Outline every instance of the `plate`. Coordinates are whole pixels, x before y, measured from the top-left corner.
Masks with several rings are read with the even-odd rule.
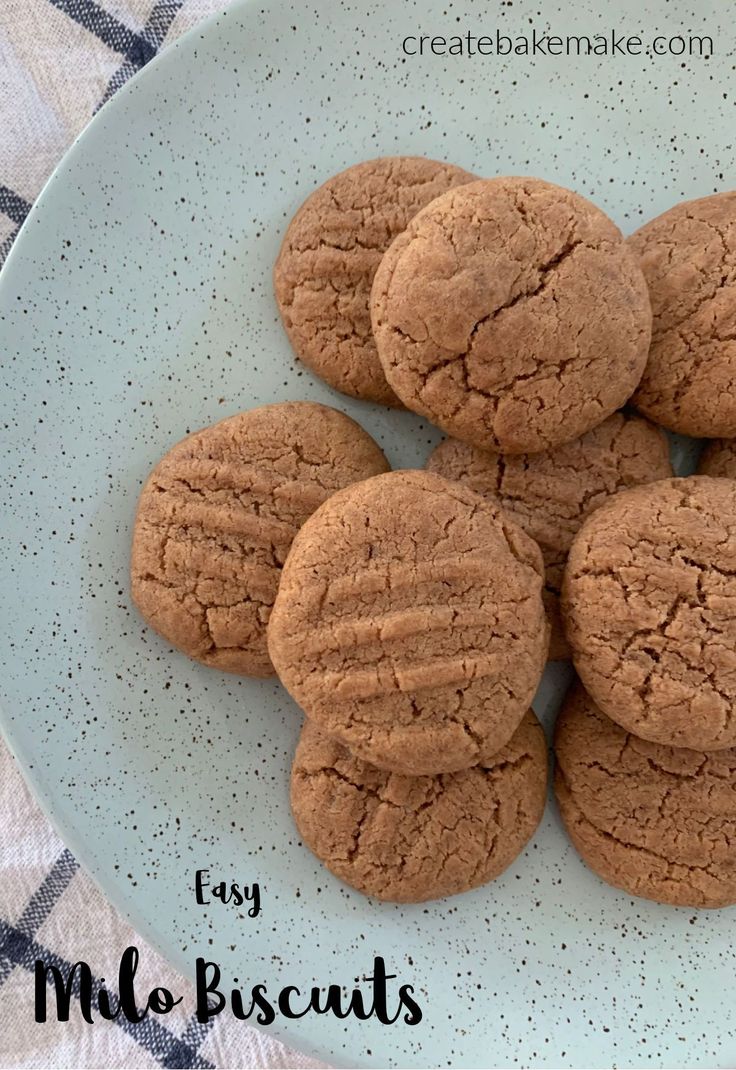
[[[319,182],[351,162],[390,152],[446,158],[481,174],[530,172],[590,195],[627,230],[679,199],[732,186],[733,71],[714,4],[700,8],[716,47],[714,58],[407,57],[401,43],[409,35],[532,30],[538,9],[522,5],[240,2],[165,52],[100,112],[54,174],[23,229],[0,280],[6,509],[2,523],[0,657],[3,728],[41,802],[74,852],[140,932],[190,976],[198,954],[219,962],[225,983],[310,986],[355,983],[381,954],[399,983],[412,984],[425,1017],[417,1026],[309,1014],[293,1022],[279,1017],[272,1030],[289,1043],[339,1065],[727,1066],[736,1058],[732,1011],[722,997],[734,988],[733,911],[694,913],[635,900],[602,884],[574,855],[551,804],[533,844],[499,881],[453,900],[406,908],[369,901],[334,880],[298,842],[288,811],[287,774],[299,724],[299,713],[279,685],[221,675],[186,660],[145,627],[130,605],[127,570],[131,523],[139,487],[154,461],[187,432],[254,404],[294,397],[328,402],[356,417],[381,442],[395,466],[421,465],[437,434],[417,418],[345,400],[296,367],[279,324],[271,288],[271,269],[285,225],[302,198]],[[692,29],[689,5],[622,3],[615,16],[570,2],[544,6],[555,33],[625,30],[648,36]],[[199,866],[216,878],[260,885],[263,910],[257,919],[222,904],[197,906],[193,885]],[[536,707],[549,720],[566,679],[564,669],[545,681]]]

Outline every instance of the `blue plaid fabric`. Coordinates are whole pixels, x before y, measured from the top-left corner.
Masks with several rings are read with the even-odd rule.
[[[116,69],[105,86],[93,111],[97,110],[135,73],[153,58],[165,42],[175,19],[185,6],[187,0],[157,0],[150,9],[144,23],[136,30],[93,0],[45,0],[46,4],[53,7],[93,35],[108,49],[119,57]],[[31,201],[16,191],[10,184],[0,186],[0,212],[12,226],[0,244],[0,266],[4,260],[31,206]],[[199,16],[224,5],[211,3],[193,4]],[[12,0],[4,5],[9,9],[0,14],[0,32],[3,28],[3,21],[14,18]],[[30,0],[30,5],[42,9],[43,3],[35,4]],[[141,8],[140,4],[131,3],[131,9]],[[0,171],[0,180],[9,178]],[[39,18],[43,18],[43,10],[38,11]]]
[[[196,1020],[193,983],[179,975],[121,918],[55,835],[23,781],[7,748],[0,743],[0,1066],[16,1069],[23,1067],[274,1067],[316,1068],[318,1064],[224,1014],[203,1025]],[[81,959],[90,964],[95,994],[103,983],[113,999],[116,995],[114,980],[122,951],[132,943],[140,950],[140,962],[135,987],[143,999],[153,986],[164,985],[183,1002],[165,1017],[149,1015],[137,1024],[120,1017],[111,1022],[97,1017],[92,1027],[83,1021],[78,1002],[79,983],[72,983],[73,999],[68,1023],[56,1021],[54,988],[48,985],[47,1022],[39,1025],[34,1019],[34,969],[37,958],[67,976],[73,963]],[[100,1005],[93,999],[93,1016]]]
[[[175,973],[117,914],[53,832],[33,800],[4,744],[0,741],[0,1066],[18,1067],[313,1067],[319,1065],[223,1014],[204,1026],[195,1019],[193,985]],[[0,4],[0,113],[4,129],[0,158],[0,265],[5,258],[38,192],[65,147],[99,108],[169,40],[211,12],[227,5],[224,0],[4,0]],[[119,956],[131,942],[141,950],[142,991],[161,984],[185,999],[165,1018],[149,1015],[136,1025],[121,1016],[111,1022],[98,1019],[91,1028],[72,1007],[69,1023],[56,1023],[50,988],[49,1021],[38,1025],[34,1019],[34,965],[37,958],[66,972],[80,958],[109,973],[104,985],[112,995]]]
[[[4,984],[17,966],[32,974],[37,959],[42,959],[46,965],[59,967],[66,976],[72,964],[37,941],[35,936],[63,895],[70,882],[79,869],[79,865],[70,852],[64,849],[29,900],[15,924],[0,918],[0,985]],[[115,1022],[156,1059],[160,1066],[171,1068],[212,1068],[214,1063],[199,1056],[199,1049],[216,1019],[202,1025],[193,1015],[182,1036],[176,1036],[155,1018],[148,1017],[137,1023],[131,1022],[121,1015]],[[79,980],[75,974],[72,989],[75,997],[79,997]],[[101,981],[96,977],[93,986],[95,991],[99,990]]]

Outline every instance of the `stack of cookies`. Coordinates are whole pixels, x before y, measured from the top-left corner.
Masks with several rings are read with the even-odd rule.
[[[626,240],[602,211],[575,193],[533,178],[480,179],[446,163],[403,157],[368,161],[333,177],[306,200],[287,230],[273,276],[279,308],[296,355],[333,387],[356,398],[420,413],[450,435],[428,458],[425,471],[390,472],[381,450],[353,420],[328,407],[300,401],[250,410],[185,439],[153,470],[140,500],[132,556],[133,596],[148,621],[172,643],[213,668],[262,676],[275,672],[307,716],[292,769],[291,804],[302,839],[338,877],[375,898],[413,902],[457,893],[493,879],[517,857],[540,821],[546,797],[547,755],[543,732],[530,707],[547,659],[573,658],[579,676],[558,722],[556,790],[565,825],[582,855],[606,881],[665,902],[713,906],[736,901],[736,452],[729,440],[736,434],[736,196],[726,194],[679,206]],[[674,479],[664,429],[714,438],[697,477]]]
[[[571,547],[563,584],[562,610],[580,682],[566,700],[556,730],[556,791],[562,816],[574,844],[592,868],[614,885],[661,902],[702,907],[722,906],[736,901],[736,480],[699,475],[688,478],[665,480],[623,492],[605,503],[586,521]]]
[[[292,772],[292,807],[302,838],[336,875],[368,894],[400,901],[417,901],[457,893],[492,879],[508,866],[529,839],[542,816],[546,794],[547,760],[543,730],[529,708],[545,664],[548,634],[541,595],[543,568],[539,547],[500,509],[484,503],[473,491],[429,473],[405,471],[378,476],[337,493],[307,521],[295,539],[284,569],[268,628],[269,651],[281,680],[308,716]]]

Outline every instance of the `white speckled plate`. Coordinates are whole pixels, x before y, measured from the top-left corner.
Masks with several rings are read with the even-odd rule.
[[[733,1066],[734,912],[694,913],[634,900],[600,883],[568,846],[552,805],[531,847],[497,883],[453,900],[414,908],[378,905],[338,884],[297,841],[287,807],[287,773],[300,715],[279,686],[227,677],[187,661],[145,628],[130,605],[127,574],[130,528],[138,489],[151,464],[187,431],[260,402],[299,397],[331,402],[356,417],[381,441],[395,465],[421,464],[435,433],[411,416],[349,402],[295,367],[276,315],[269,276],[285,222],[313,186],[347,164],[384,152],[441,156],[480,173],[532,173],[569,185],[597,200],[627,230],[679,199],[736,185],[733,165],[734,83],[725,5],[670,2],[543,5],[553,32],[677,32],[681,28],[712,33],[718,50],[713,60],[402,58],[399,45],[405,34],[512,31],[539,23],[538,4],[347,3],[254,1],[235,5],[158,59],[100,113],[58,169],[23,229],[0,281],[5,512],[1,536],[0,680],[4,729],[40,799],[73,849],[118,906],[181,970],[191,973],[197,953],[212,957],[242,985],[354,983],[381,953],[401,982],[414,984],[426,1017],[417,1027],[308,1016],[274,1030],[293,1044],[341,1065]],[[251,921],[231,909],[196,906],[192,886],[196,866],[225,878],[262,884],[263,914]],[[537,709],[548,716],[555,704],[555,682],[545,682]]]

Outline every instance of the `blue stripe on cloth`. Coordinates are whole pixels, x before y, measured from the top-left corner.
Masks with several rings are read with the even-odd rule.
[[[31,204],[4,185],[0,185],[0,211],[11,219],[15,224],[21,225],[31,208]]]
[[[64,849],[27,905],[16,924],[16,928],[28,936],[34,936],[46,919],[66,889],[79,868],[79,864],[68,849]]]
[[[148,42],[157,53],[163,43],[177,14],[183,5],[183,0],[159,0],[154,6],[145,27],[141,32],[140,36]],[[127,58],[112,77],[100,102],[97,106],[96,111],[113,96],[116,91],[140,68],[141,64]]]
[[[190,1021],[181,1039],[188,1045],[198,1051],[215,1023],[214,1017],[208,1019],[207,1023],[200,1023],[195,1014]],[[208,1005],[211,1005],[211,1001],[208,1001]]]
[[[63,850],[36,891],[29,901],[16,924],[16,928],[30,938],[35,935],[65,891],[79,867],[68,848]],[[0,987],[12,972],[15,964],[10,958],[0,953]]]
[[[215,1019],[211,1018],[205,1023],[200,1023],[195,1014],[190,1021],[181,1038],[181,1044],[194,1051],[198,1052],[215,1023]],[[180,1065],[174,1057],[169,1057],[163,1061],[162,1066],[171,1070],[178,1070]]]
[[[48,0],[57,8],[94,34],[110,48],[122,54],[131,62],[135,63],[137,67],[142,67],[155,55],[156,49],[144,36],[132,30],[109,13],[93,0]]]
[[[16,964],[8,957],[4,953],[0,953],[0,986],[2,986],[13,971]],[[0,927],[4,923],[0,920]]]
[[[207,1032],[201,1033],[197,1038],[191,1037],[192,1027],[190,1023],[183,1037],[179,1039],[155,1018],[147,1017],[140,1022],[134,1023],[121,1015],[114,1021],[163,1066],[183,1070],[214,1070],[214,1064],[200,1056],[197,1050]],[[48,966],[55,966],[68,976],[72,964],[39,944],[17,928],[0,920],[0,955],[31,972],[35,970],[35,960],[40,959]],[[98,1010],[97,994],[102,982],[93,977],[93,1008]],[[75,972],[72,982],[72,991],[75,997],[79,997],[79,975]]]

